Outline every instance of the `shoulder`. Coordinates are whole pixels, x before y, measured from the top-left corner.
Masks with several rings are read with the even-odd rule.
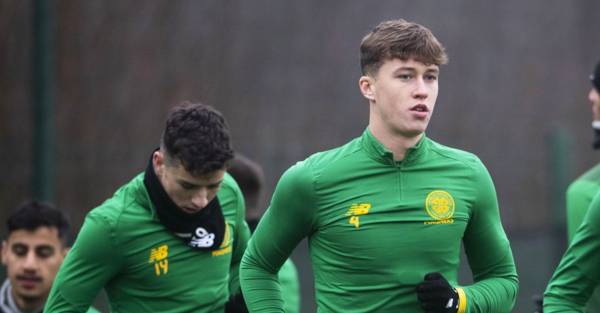
[[[309,173],[313,179],[318,179],[323,176],[328,175],[331,171],[335,172],[338,170],[344,171],[348,169],[348,166],[355,166],[355,161],[357,157],[363,157],[364,155],[360,137],[354,139],[343,145],[332,149],[315,153],[290,168],[292,173],[296,173],[300,171],[305,174]]]
[[[126,222],[128,216],[139,218],[145,211],[150,216],[149,199],[143,181],[144,174],[142,172],[127,183],[123,185],[114,193],[112,197],[106,200],[100,205],[89,212],[85,220],[93,220],[107,224],[108,226],[115,227],[119,224]]]
[[[331,149],[315,153],[305,159],[305,163],[310,166],[316,170],[327,168],[331,165],[343,160],[356,154],[362,151],[361,138],[362,137],[358,137],[341,146],[336,147]]]
[[[567,189],[567,196],[570,197],[587,196],[590,200],[600,189],[600,164],[599,164],[588,170],[580,176],[570,183]]]
[[[483,170],[486,171],[483,163],[478,156],[473,153],[463,150],[443,145],[432,140],[428,139],[430,143],[430,151],[432,152],[431,159],[437,159],[438,161],[448,163],[456,166],[460,166],[474,171],[479,172]]]
[[[575,182],[580,181],[586,181],[592,183],[596,185],[600,185],[600,163],[588,170],[576,179]]]
[[[568,186],[567,191],[567,196],[582,195],[588,195],[591,199],[600,189],[600,183],[598,182],[579,178],[574,181]]]

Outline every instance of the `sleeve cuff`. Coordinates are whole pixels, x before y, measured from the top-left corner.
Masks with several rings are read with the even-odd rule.
[[[459,301],[459,305],[457,313],[466,313],[467,309],[467,299],[466,294],[462,288],[456,288],[457,294],[458,292]]]

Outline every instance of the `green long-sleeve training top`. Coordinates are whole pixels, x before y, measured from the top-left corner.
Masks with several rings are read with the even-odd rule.
[[[548,286],[544,295],[544,313],[576,313],[584,312],[585,307],[593,292],[600,283],[600,192],[593,199],[585,216],[581,225],[573,237],[570,245],[557,268]]]
[[[307,236],[314,275],[318,312],[423,312],[418,303],[415,288],[427,272],[440,272],[456,287],[461,241],[464,246],[474,278],[475,284],[462,287],[466,300],[461,303],[461,312],[509,312],[514,304],[518,287],[518,280],[510,246],[501,224],[495,190],[489,174],[479,159],[472,154],[440,145],[424,136],[414,148],[409,149],[403,162],[394,162],[392,154],[379,143],[367,128],[362,136],[341,147],[314,155],[290,168],[280,179],[268,209],[255,232],[242,261],[240,277],[246,303],[252,312],[283,312],[276,272],[299,242]]]
[[[245,212],[243,198],[235,181],[227,173],[217,195],[227,224],[223,243],[219,249],[211,251],[201,251],[193,250],[170,232],[160,223],[143,182],[144,174],[140,174],[117,191],[114,196],[89,213],[73,247],[67,256],[55,280],[44,312],[84,312],[94,300],[99,290],[105,288],[109,301],[111,312],[126,312],[130,313],[149,312],[185,313],[194,312],[222,312],[231,291],[239,289],[238,269],[250,232],[244,220]]]
[[[590,204],[595,195],[600,191],[600,164],[598,164],[576,179],[569,187],[566,194],[567,214],[567,231],[569,243],[571,242],[575,233],[581,224],[588,210]]]
[[[567,233],[569,243],[571,243],[577,230],[580,226],[594,197],[600,190],[600,163],[587,171],[570,184],[566,194],[567,214],[566,213],[567,223]],[[590,313],[600,313],[600,288],[596,287],[594,292],[588,301],[585,312]]]

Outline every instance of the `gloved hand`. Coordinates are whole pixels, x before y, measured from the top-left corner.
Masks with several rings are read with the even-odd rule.
[[[533,300],[535,305],[535,309],[534,313],[543,313],[543,296],[538,294],[532,297],[532,301]]]
[[[246,306],[242,292],[238,289],[237,293],[230,297],[229,301],[225,304],[225,313],[247,313],[249,312]]]
[[[426,313],[455,313],[458,311],[459,301],[459,296],[457,292],[440,273],[435,272],[426,274],[424,278],[424,281],[417,285],[416,289],[419,302]]]

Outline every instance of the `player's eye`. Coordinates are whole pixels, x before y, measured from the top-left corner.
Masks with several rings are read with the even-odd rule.
[[[12,247],[11,249],[14,254],[20,257],[24,256],[28,253],[29,247],[23,244],[17,244],[19,243],[12,245]]]
[[[221,183],[216,183],[218,184],[212,184],[207,186],[207,188],[214,190],[215,189],[219,188],[220,184]]]
[[[183,189],[187,190],[191,190],[197,187],[196,186],[196,185],[191,184],[186,182],[181,182],[180,185]]]
[[[430,81],[434,81],[438,79],[437,75],[429,74],[430,75],[425,75],[425,79]]]
[[[41,247],[36,247],[35,251],[37,256],[41,258],[46,258],[50,257],[55,254],[55,250],[53,247],[49,246],[39,246]]]

